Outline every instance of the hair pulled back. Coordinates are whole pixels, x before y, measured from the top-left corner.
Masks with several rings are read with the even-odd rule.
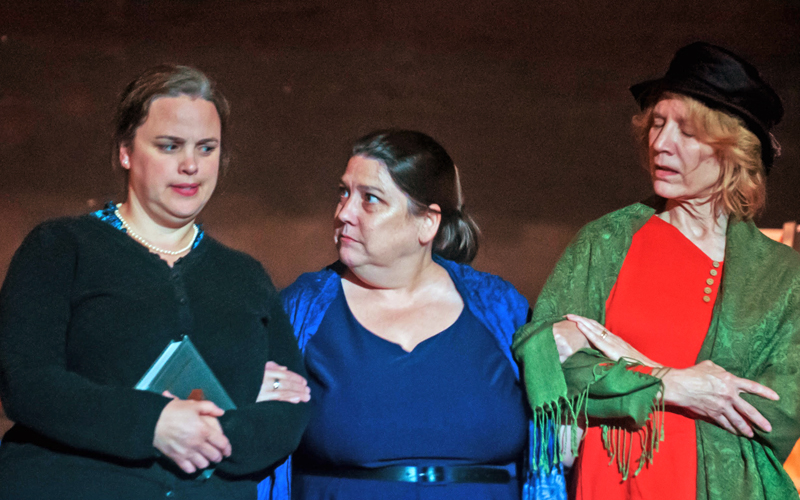
[[[433,243],[433,253],[447,259],[462,263],[470,263],[477,255],[479,244],[479,230],[473,219],[465,212],[459,176],[455,164],[444,148],[428,135],[416,131],[392,129],[373,132],[357,140],[352,149],[351,156],[360,156],[378,161],[386,167],[393,181],[409,198],[409,212],[416,216],[426,213],[431,204],[438,204],[441,210],[441,222]]]
[[[152,101],[162,97],[178,97],[184,95],[195,98],[200,98],[213,103],[219,116],[221,127],[220,160],[220,169],[224,173],[229,157],[226,136],[229,114],[229,106],[227,100],[216,87],[214,82],[199,70],[191,67],[171,64],[162,64],[148,69],[138,77],[127,85],[122,94],[116,112],[114,124],[114,153],[111,158],[115,166],[119,167],[119,148],[123,146],[132,147],[136,129],[146,121]]]

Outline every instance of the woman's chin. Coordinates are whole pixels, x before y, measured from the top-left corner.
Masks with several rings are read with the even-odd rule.
[[[683,193],[681,189],[673,184],[657,179],[655,179],[653,183],[653,189],[656,195],[663,198],[668,199],[675,199],[681,197]]]
[[[359,258],[359,256],[354,254],[350,249],[346,248],[339,244],[339,261],[343,264],[349,268],[356,267],[364,263],[363,256]]]
[[[165,209],[167,213],[177,220],[194,220],[200,213],[208,202],[208,198],[204,199],[182,200],[173,203],[165,204]]]

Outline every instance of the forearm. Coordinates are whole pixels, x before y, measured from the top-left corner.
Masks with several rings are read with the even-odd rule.
[[[518,331],[515,346],[515,354],[523,367],[529,399],[533,408],[544,407],[549,403],[558,401],[562,404],[573,404],[582,400],[589,415],[596,418],[630,418],[639,426],[644,425],[657,400],[661,384],[659,379],[648,374],[647,371],[623,361],[614,362],[593,349],[582,349],[567,358],[563,364],[559,364],[558,353],[552,327],[558,321],[541,321],[527,325]],[[573,406],[573,411],[577,414],[585,409]]]
[[[155,426],[162,410],[169,400],[159,395],[122,387],[98,386],[73,373],[56,367],[38,368],[34,374],[18,370],[5,377],[3,399],[6,412],[10,419],[48,438],[77,449],[133,460],[152,458],[158,453],[152,446]]]
[[[306,403],[297,404],[273,401],[252,404],[248,407],[229,411],[219,419],[225,434],[231,442],[232,455],[217,466],[219,470],[234,476],[246,475],[265,470],[278,463],[293,452],[297,448],[310,416],[310,409]]]
[[[631,419],[637,427],[643,426],[657,403],[661,386],[660,379],[648,374],[646,369],[641,371],[637,365],[632,365],[622,360],[613,362],[598,352],[590,349],[582,349],[566,360],[562,366],[570,396],[577,399],[582,393],[586,394],[586,411],[590,417],[605,419]]]
[[[310,406],[305,403],[291,403],[275,401],[266,401],[243,406],[236,410],[229,411],[219,419],[224,431],[231,443],[233,451],[232,456],[221,463],[218,469],[232,475],[243,475],[267,469],[287,456],[297,447],[310,417]],[[268,337],[269,344],[268,355],[269,359],[306,378],[307,376],[303,360],[287,317],[276,299],[271,310]]]

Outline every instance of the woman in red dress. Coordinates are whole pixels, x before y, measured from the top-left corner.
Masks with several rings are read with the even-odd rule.
[[[558,423],[555,407],[573,417],[588,413],[588,424],[575,467],[572,495],[578,499],[686,499],[787,498],[796,491],[781,465],[799,435],[797,374],[800,367],[800,296],[800,257],[766,238],[753,225],[752,218],[764,204],[765,179],[776,152],[770,129],[783,115],[780,99],[751,65],[723,48],[697,42],[678,51],[665,77],[630,88],[642,110],[634,119],[656,196],[650,203],[632,205],[587,225],[567,249],[538,300],[532,321],[516,334],[515,353],[526,367],[527,395],[544,422]],[[557,349],[561,365],[552,364]]]

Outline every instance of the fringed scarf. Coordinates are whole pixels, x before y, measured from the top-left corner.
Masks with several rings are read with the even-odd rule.
[[[517,331],[512,348],[523,370],[527,394],[534,414],[534,434],[539,442],[530,461],[536,474],[546,475],[560,467],[561,449],[558,437],[560,425],[572,428],[572,452],[578,451],[575,431],[579,417],[593,416],[610,422],[603,429],[604,446],[624,477],[642,472],[644,465],[655,460],[659,442],[664,439],[660,379],[635,371],[635,364],[623,359],[612,362],[593,349],[580,350],[560,365],[551,326],[571,312],[605,323],[605,303],[615,283],[634,233],[640,229],[663,200],[655,200],[654,205],[636,204],[610,214],[584,227],[567,249],[547,281],[534,309],[532,321]],[[780,393],[781,401],[773,402],[743,392],[742,397],[757,408],[772,424],[772,433],[757,431],[754,439],[737,436],[705,421],[697,420],[698,471],[697,500],[773,499],[797,497],[793,484],[781,466],[800,435],[800,257],[795,251],[765,238],[752,223],[730,217],[726,239],[726,270],[710,327],[697,361],[709,359],[734,374],[767,385]],[[634,438],[641,440],[643,452],[639,457],[630,456]]]

